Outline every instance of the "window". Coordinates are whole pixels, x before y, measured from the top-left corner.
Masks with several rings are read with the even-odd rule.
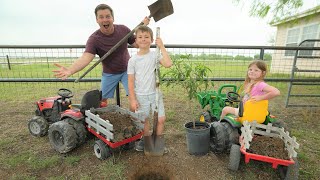
[[[316,25],[312,25],[304,27],[303,30],[301,41],[308,39],[315,39],[317,38],[318,28],[318,24],[314,24]],[[299,55],[304,56],[312,56],[312,52],[314,51],[310,50],[303,50],[305,51],[301,51],[300,50]],[[301,46],[306,47],[314,47],[315,42],[306,42],[301,45]]]
[[[292,29],[289,30],[288,33],[287,37],[286,46],[292,47],[293,46],[297,46],[303,41],[307,39],[316,39],[318,38],[319,30],[319,24],[312,24],[314,25],[309,25]],[[305,50],[303,51],[299,51],[299,55],[304,56],[312,56],[313,51],[311,50]],[[294,56],[296,51],[292,50],[286,50],[285,52],[285,56]],[[314,47],[314,42],[307,42],[305,43],[304,43],[300,46],[307,47]]]
[[[286,46],[293,47],[298,45],[299,36],[300,32],[300,28],[294,28],[296,29],[292,29],[288,31],[287,40]],[[295,55],[295,51],[293,50],[286,50],[285,52],[285,56],[293,56]]]

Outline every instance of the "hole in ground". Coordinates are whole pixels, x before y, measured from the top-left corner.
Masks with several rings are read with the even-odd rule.
[[[133,175],[128,179],[135,180],[168,180],[177,179],[175,178],[173,173],[171,173],[170,168],[166,166],[166,164],[159,165],[151,164],[143,164],[145,165],[141,168],[137,169]]]
[[[166,174],[158,172],[154,172],[150,171],[151,172],[140,172],[135,175],[134,174],[133,180],[169,180],[173,178],[171,178]]]

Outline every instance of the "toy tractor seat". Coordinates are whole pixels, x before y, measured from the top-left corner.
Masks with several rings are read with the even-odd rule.
[[[268,100],[257,101],[248,100],[244,105],[244,107],[242,102],[240,102],[239,107],[239,116],[238,120],[241,124],[245,121],[251,122],[256,121],[256,122],[261,124],[265,121],[267,116],[269,115],[268,108]]]
[[[97,90],[94,90],[86,92],[81,101],[81,105],[80,110],[83,114],[85,110],[89,110],[91,108],[98,108],[100,107],[100,103],[102,98],[101,91]]]

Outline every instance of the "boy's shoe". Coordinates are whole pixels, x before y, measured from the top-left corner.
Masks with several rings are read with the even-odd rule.
[[[164,154],[165,154],[169,153],[169,149],[166,147],[164,147]]]
[[[140,141],[136,142],[135,145],[135,150],[140,152],[144,151],[144,139],[142,139],[144,138],[140,139]],[[166,154],[169,153],[169,149],[166,147],[164,147],[164,152],[162,153]]]
[[[140,152],[143,151],[144,151],[144,142],[143,137],[141,140],[135,143],[135,150]]]

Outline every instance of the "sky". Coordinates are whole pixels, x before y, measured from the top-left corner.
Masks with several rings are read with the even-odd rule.
[[[99,27],[95,19],[94,10],[97,5],[103,3],[110,5],[114,11],[115,24],[123,24],[132,29],[138,25],[144,18],[150,14],[148,6],[157,0],[90,0],[29,0],[25,1],[17,0],[0,0],[0,45],[85,45],[88,38]],[[249,17],[248,6],[235,4],[232,0],[171,0],[174,10],[173,14],[157,22],[151,21],[149,25],[155,32],[156,27],[160,27],[160,35],[165,44],[211,45],[269,45],[270,40],[275,34],[276,28],[269,25],[268,19],[262,19],[254,17]],[[313,8],[320,0],[306,0],[304,9]]]

